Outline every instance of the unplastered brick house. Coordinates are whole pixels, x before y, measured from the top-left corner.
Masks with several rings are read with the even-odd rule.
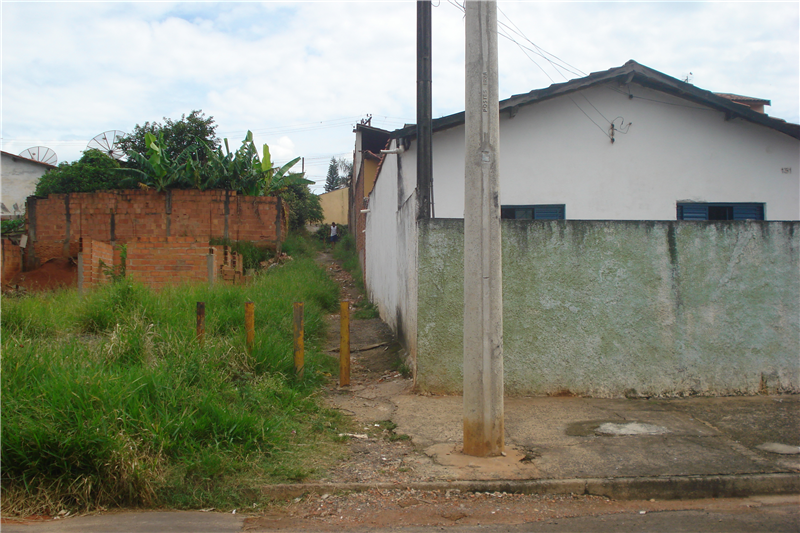
[[[547,394],[565,391],[596,396],[726,394],[800,390],[797,355],[800,351],[800,256],[800,126],[764,114],[768,100],[707,91],[631,61],[622,66],[500,101],[500,197],[503,237],[504,350],[506,391],[524,394]],[[405,344],[419,390],[450,392],[461,390],[465,117],[463,112],[433,120],[433,217],[418,216],[415,125],[391,132],[358,125],[351,212],[369,296]]]
[[[27,232],[23,249],[23,270],[32,270],[54,258],[69,257],[77,260],[79,288],[86,288],[108,281],[108,270],[119,266],[122,260],[121,245],[126,245],[126,274],[154,288],[182,282],[240,281],[244,273],[241,258],[227,247],[212,245],[215,239],[243,240],[277,248],[285,237],[287,226],[280,198],[243,196],[228,190],[171,190],[164,192],[148,190],[115,190],[89,193],[55,194],[42,198],[30,196],[27,200]]]

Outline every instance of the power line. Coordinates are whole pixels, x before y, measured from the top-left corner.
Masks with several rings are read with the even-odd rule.
[[[568,81],[562,70],[569,72],[576,75],[586,75],[583,71],[573,66],[551,53],[538,46],[522,32],[509,16],[498,7],[498,11],[509,21],[514,28],[513,29],[506,24],[498,21],[498,25],[504,28],[504,32],[498,31],[498,34],[508,39],[519,47],[525,55],[530,60],[555,84],[555,80],[527,53],[529,51],[541,57],[546,61],[567,81]],[[581,108],[571,95],[566,95],[575,106],[607,137],[613,141],[613,137],[601,126],[595,122],[583,108]],[[533,45],[536,50],[532,50],[518,42],[515,38],[507,34],[508,31],[512,31]],[[615,125],[608,120],[586,96],[582,92],[581,95],[588,104],[612,127]],[[571,68],[569,68],[555,63],[547,56],[549,55]]]

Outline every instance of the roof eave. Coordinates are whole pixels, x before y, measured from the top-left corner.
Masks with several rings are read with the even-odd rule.
[[[500,102],[500,112],[507,112],[513,109],[565,95],[598,85],[616,81],[622,85],[633,82],[724,112],[727,120],[739,118],[771,128],[800,140],[800,125],[788,123],[753,110],[706,90],[701,89],[630,60],[625,65],[605,71],[593,73],[584,77],[514,96]],[[465,122],[465,112],[455,114],[432,120],[432,128],[434,132],[458,126]],[[391,132],[391,138],[416,137],[416,124]]]

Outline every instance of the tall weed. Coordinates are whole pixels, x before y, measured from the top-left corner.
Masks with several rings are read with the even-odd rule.
[[[248,286],[187,285],[165,289],[157,293],[125,280],[83,295],[71,291],[2,301],[2,370],[0,442],[4,513],[53,513],[63,509],[84,511],[119,505],[238,506],[253,496],[252,483],[298,479],[313,474],[312,448],[296,444],[319,442],[323,448],[333,442],[343,419],[319,406],[312,395],[326,372],[332,372],[335,361],[318,350],[324,334],[323,314],[336,310],[339,289],[311,259],[300,258],[261,274]],[[305,302],[306,348],[305,379],[294,377],[292,350],[292,304],[297,301]],[[256,341],[251,353],[245,349],[244,302],[255,302]],[[203,346],[195,338],[195,306],[199,300],[206,304],[206,336]]]

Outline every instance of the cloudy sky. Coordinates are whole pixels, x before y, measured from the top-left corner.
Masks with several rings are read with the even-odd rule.
[[[352,155],[354,125],[371,113],[374,126],[392,130],[415,121],[415,51],[416,11],[415,2],[15,2],[2,0],[2,109],[2,151],[17,153],[39,144],[55,149],[60,162],[77,160],[91,138],[108,130],[130,131],[138,123],[176,119],[198,108],[215,119],[219,138],[228,137],[233,149],[250,129],[258,145],[268,143],[278,163],[302,155],[308,175],[322,186],[330,157]],[[771,99],[770,115],[799,123],[800,7],[799,2],[610,2],[500,2],[498,16],[501,32],[517,40],[499,39],[500,98],[625,64],[629,58],[681,80],[691,73],[691,82],[703,89]],[[464,19],[456,1],[435,0],[433,11],[433,117],[464,110]],[[553,67],[536,48],[555,63],[557,58],[570,65],[573,73]]]

